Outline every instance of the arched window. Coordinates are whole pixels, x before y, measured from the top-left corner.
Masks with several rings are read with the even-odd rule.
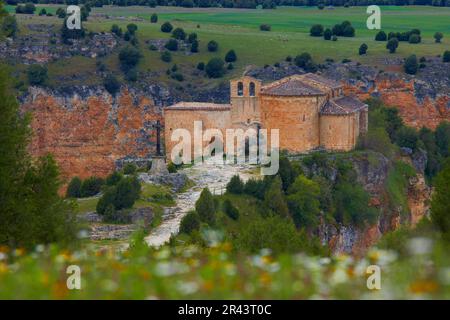
[[[252,82],[250,82],[249,89],[249,95],[251,96],[255,96],[255,84]]]
[[[243,96],[243,84],[242,82],[238,82],[237,89],[237,95],[239,96]]]

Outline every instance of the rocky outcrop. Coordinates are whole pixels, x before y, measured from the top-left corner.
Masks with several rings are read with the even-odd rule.
[[[32,87],[22,102],[22,110],[32,112],[32,122],[33,136],[30,148],[33,155],[37,156],[47,153],[53,154],[61,169],[63,176],[67,178],[74,176],[85,178],[92,175],[104,177],[113,171],[117,160],[124,158],[141,159],[149,159],[156,151],[156,129],[157,121],[163,124],[160,107],[156,106],[151,96],[140,95],[125,88],[114,98],[102,88],[82,88],[69,94],[63,94]]]

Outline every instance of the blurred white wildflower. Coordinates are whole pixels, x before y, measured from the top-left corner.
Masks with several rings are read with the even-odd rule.
[[[330,284],[333,286],[343,283],[345,283],[348,279],[348,275],[345,269],[341,268],[337,268],[333,273],[331,277],[330,278]]]
[[[89,232],[87,230],[83,229],[84,230],[80,230],[77,235],[78,238],[81,239],[85,239],[89,237]]]
[[[207,229],[202,231],[202,237],[207,243],[209,247],[215,247],[217,246],[223,241],[224,237],[223,232],[216,230],[211,229]]]
[[[0,261],[5,260],[6,260],[7,256],[7,255],[1,252],[0,253]]]
[[[164,260],[169,258],[170,256],[170,250],[168,248],[164,247],[163,249],[157,251],[155,255],[156,259],[160,260]]]
[[[45,248],[46,247],[42,244],[40,244],[35,247],[35,251],[38,253],[40,253],[44,252]]]
[[[189,271],[189,267],[185,264],[177,262],[159,262],[155,267],[155,273],[160,276],[170,276],[178,274],[185,273]]]
[[[177,287],[180,293],[184,295],[188,295],[197,292],[199,287],[197,283],[193,282],[184,282],[180,281],[177,283]]]
[[[331,259],[327,257],[324,257],[319,259],[319,263],[322,265],[327,265],[331,263]]]
[[[433,243],[431,239],[423,237],[415,237],[417,238],[410,239],[407,246],[410,253],[416,255],[423,255],[427,254],[431,251]]]
[[[101,283],[102,288],[106,291],[113,292],[117,290],[119,286],[118,285],[117,283],[110,279],[105,279],[107,280],[103,280]]]

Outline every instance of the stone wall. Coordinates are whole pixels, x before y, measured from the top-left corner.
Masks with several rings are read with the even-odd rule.
[[[356,143],[359,132],[359,118],[360,114],[358,113],[359,112],[347,115],[321,115],[320,120],[320,145],[327,149],[334,150],[347,151],[353,149]]]
[[[285,149],[291,152],[304,152],[319,146],[319,110],[321,103],[321,97],[291,97],[271,96],[261,95],[261,120],[262,128],[267,128],[269,137],[271,129],[279,129],[280,139],[280,149]]]

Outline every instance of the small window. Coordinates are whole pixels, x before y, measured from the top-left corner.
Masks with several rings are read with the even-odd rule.
[[[252,81],[249,86],[249,95],[251,96],[255,96],[255,85]]]
[[[242,82],[238,82],[237,89],[237,95],[239,96],[243,96],[243,84]]]
[[[303,121],[307,120],[306,119],[305,115],[303,115]]]

